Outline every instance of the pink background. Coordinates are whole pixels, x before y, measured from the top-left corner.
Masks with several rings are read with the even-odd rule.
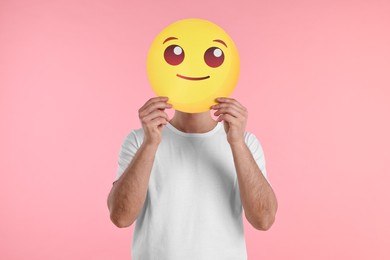
[[[0,204],[0,259],[130,259],[131,236],[134,228],[118,229],[110,222],[106,201],[115,174],[120,144],[129,131],[140,126],[136,111],[145,101],[154,95],[147,81],[145,65],[148,48],[157,33],[173,21],[193,17],[211,20],[225,29],[235,41],[241,56],[242,70],[239,83],[232,95],[249,109],[248,130],[256,134],[264,147],[268,174],[278,197],[279,209],[275,225],[267,232],[256,231],[244,220],[249,259],[307,260],[352,259],[390,259],[389,239],[390,233],[389,185],[390,105],[390,2],[386,0],[356,1],[189,1],[111,1],[107,0],[37,1],[0,0]]]

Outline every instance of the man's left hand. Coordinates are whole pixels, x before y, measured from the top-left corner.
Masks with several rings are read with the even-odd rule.
[[[247,109],[237,101],[235,99],[223,97],[215,99],[219,103],[210,107],[217,111],[213,114],[216,116],[220,116],[217,119],[218,122],[224,121],[224,127],[227,134],[227,138],[230,145],[237,143],[244,142],[244,136],[248,114]]]

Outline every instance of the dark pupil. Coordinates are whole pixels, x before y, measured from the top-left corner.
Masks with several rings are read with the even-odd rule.
[[[179,65],[184,59],[184,52],[183,50],[180,46],[176,45],[171,45],[167,47],[164,52],[164,57],[167,63],[174,66],[177,65]]]
[[[207,65],[214,68],[217,67],[218,67],[223,63],[224,59],[224,54],[222,50],[220,48],[216,47],[212,47],[208,49],[207,49],[204,55],[204,59]]]

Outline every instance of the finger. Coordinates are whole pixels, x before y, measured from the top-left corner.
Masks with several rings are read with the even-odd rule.
[[[155,97],[150,99],[138,110],[141,111],[148,107],[152,104],[158,102],[165,102],[165,104],[168,100],[168,97]]]
[[[224,115],[220,115],[217,119],[218,122],[224,121],[228,122],[228,123],[233,125],[236,124],[236,123],[238,119],[232,116],[233,115],[226,114],[222,114]]]
[[[210,108],[215,109],[221,107],[228,106],[232,106],[236,107],[237,110],[241,111],[245,114],[247,111],[248,110],[237,101],[234,101],[230,99],[227,100],[229,101],[219,101],[219,103],[215,105],[214,105]]]
[[[216,116],[217,116],[221,114],[229,114],[237,118],[239,117],[243,117],[244,115],[234,107],[232,106],[227,106],[225,107],[220,108],[213,114]]]
[[[242,108],[243,107],[238,107],[236,104],[232,103],[220,103],[218,104],[213,106],[212,108],[216,110],[218,110],[222,108],[226,108],[231,107],[233,108],[241,114],[243,115],[241,116],[245,116],[247,115],[247,111]]]
[[[168,116],[169,115],[161,110],[156,110],[154,111],[142,118],[142,120],[144,123],[148,123],[154,119],[158,117],[161,117],[167,119],[165,120],[169,120]]]
[[[173,107],[172,106],[172,105],[162,101],[158,101],[160,102],[155,102],[150,104],[142,110],[139,112],[139,116],[142,117],[143,117],[149,114],[155,110],[162,110]]]
[[[151,127],[152,126],[166,125],[168,122],[165,118],[159,117],[155,118],[150,122]]]
[[[217,102],[222,103],[230,103],[235,105],[240,108],[244,110],[246,110],[246,108],[236,100],[232,98],[220,97],[216,99]]]
[[[144,109],[152,103],[157,102],[165,102],[170,98],[163,96],[159,97],[154,97],[149,99],[139,110],[140,111]]]

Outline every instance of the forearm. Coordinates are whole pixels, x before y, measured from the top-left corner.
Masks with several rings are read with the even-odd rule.
[[[130,164],[122,175],[114,184],[108,198],[108,205],[112,222],[119,227],[125,227],[129,226],[134,222],[143,206],[146,197],[148,184],[156,152],[158,145],[152,144],[147,144],[143,143],[136,153]]]
[[[267,230],[273,224],[277,208],[277,200],[271,186],[261,172],[245,142],[243,141],[231,145],[237,176],[242,204],[245,212],[246,217],[251,224],[256,228],[262,230]]]

